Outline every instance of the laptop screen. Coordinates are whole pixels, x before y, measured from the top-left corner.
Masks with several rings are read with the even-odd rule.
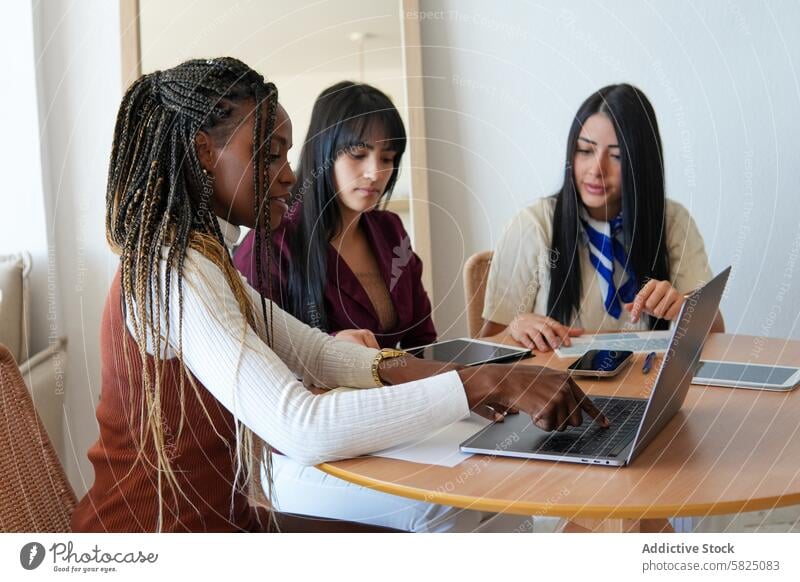
[[[654,438],[677,412],[683,404],[699,361],[704,342],[716,317],[721,299],[731,269],[729,266],[708,283],[688,296],[673,329],[673,334],[655,383],[641,424],[628,458],[628,464]]]

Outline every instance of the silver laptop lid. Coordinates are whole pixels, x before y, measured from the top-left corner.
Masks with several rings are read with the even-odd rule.
[[[673,330],[671,341],[666,352],[644,414],[627,459],[627,463],[631,462],[663,428],[682,406],[699,361],[705,339],[716,316],[723,292],[731,270],[730,265],[704,286],[690,294],[685,301]]]

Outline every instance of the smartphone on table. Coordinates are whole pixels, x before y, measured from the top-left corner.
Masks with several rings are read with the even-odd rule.
[[[586,376],[602,378],[607,377],[613,377],[630,364],[633,358],[633,352],[625,350],[598,350],[594,349],[588,351],[569,366],[568,369],[569,373],[576,376]]]

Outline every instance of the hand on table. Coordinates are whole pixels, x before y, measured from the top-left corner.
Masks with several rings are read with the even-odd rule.
[[[624,304],[625,309],[630,312],[632,323],[638,322],[643,312],[658,318],[672,321],[677,317],[684,302],[684,296],[667,281],[651,279],[642,288],[631,303]]]
[[[584,331],[582,328],[570,328],[549,317],[532,313],[524,313],[516,316],[509,325],[508,329],[513,339],[529,349],[536,349],[542,352],[547,352],[563,345],[567,347],[571,345],[570,338],[582,335]]]

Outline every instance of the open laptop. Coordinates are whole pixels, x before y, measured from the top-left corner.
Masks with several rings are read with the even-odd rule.
[[[584,412],[581,427],[570,427],[562,432],[549,432],[539,429],[527,414],[509,415],[504,422],[490,425],[463,442],[460,447],[463,452],[513,457],[616,466],[628,465],[641,452],[672,418],[682,406],[699,361],[701,351],[706,337],[715,318],[730,271],[729,266],[708,283],[688,296],[673,328],[670,342],[649,399],[614,397],[592,397],[592,401],[601,409],[611,423],[609,428],[604,429],[598,425]]]

